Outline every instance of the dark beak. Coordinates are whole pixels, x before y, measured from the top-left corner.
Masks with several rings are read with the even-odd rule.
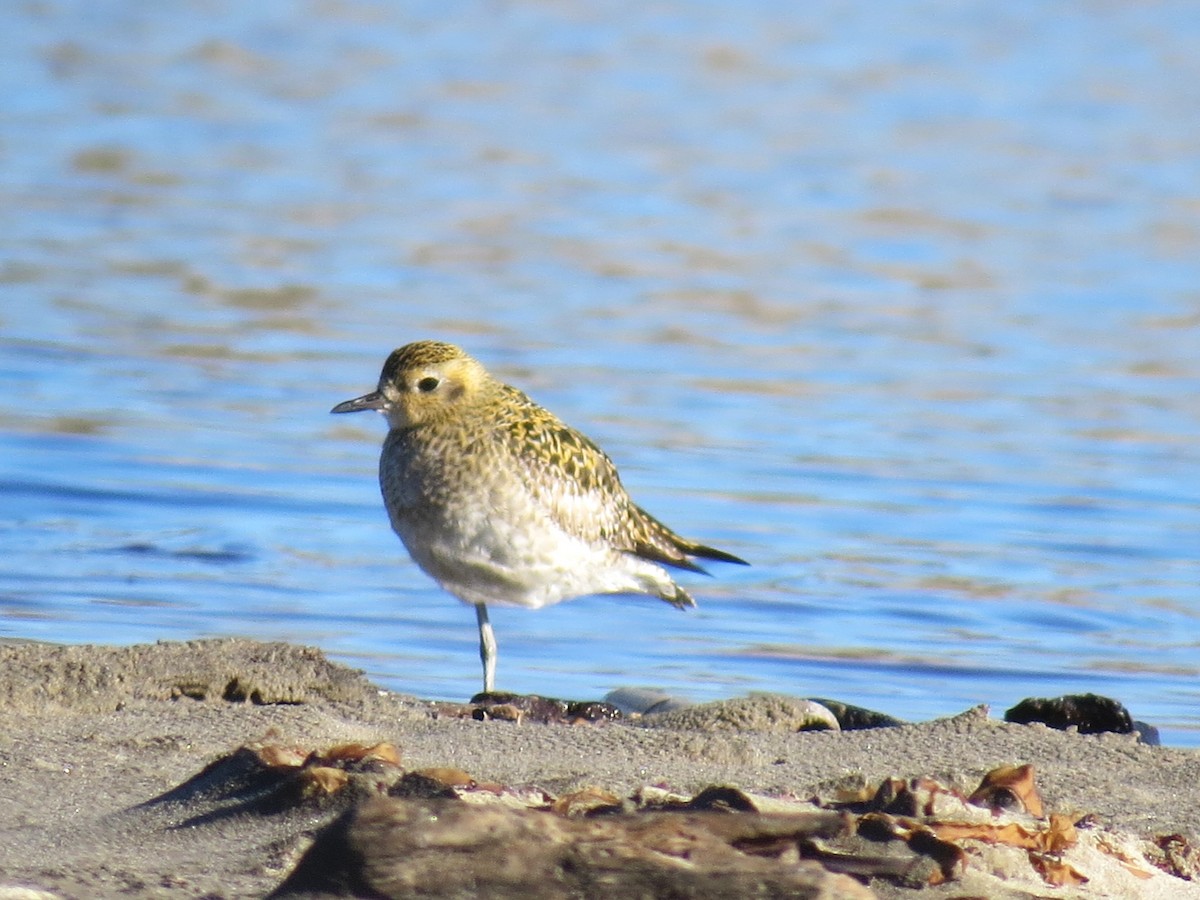
[[[332,408],[331,413],[347,413],[368,410],[381,410],[385,404],[385,400],[382,394],[377,390],[362,396],[342,402]]]

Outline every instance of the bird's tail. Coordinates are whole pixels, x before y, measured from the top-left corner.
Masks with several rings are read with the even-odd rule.
[[[737,556],[718,549],[691,541],[681,540],[679,546],[682,551],[689,555],[711,560],[742,565],[750,565],[747,561]]]
[[[727,552],[683,538],[639,507],[634,507],[639,521],[640,536],[633,549],[634,554],[645,559],[682,569],[705,573],[704,569],[688,558],[690,556],[743,565],[750,565],[747,561]]]

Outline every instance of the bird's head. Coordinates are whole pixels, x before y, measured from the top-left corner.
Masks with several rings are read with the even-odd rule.
[[[451,344],[433,341],[420,341],[408,344],[392,352],[383,366],[377,390],[357,398],[338,404],[330,412],[337,413],[377,410],[384,414],[393,428],[418,426],[453,417],[461,408],[477,399],[493,381],[483,366],[460,348]]]

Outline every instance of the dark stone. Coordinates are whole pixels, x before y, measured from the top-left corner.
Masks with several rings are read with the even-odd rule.
[[[846,731],[900,726],[908,723],[902,720],[883,713],[833,700],[821,698],[809,698],[827,708],[837,720],[841,730]]]
[[[568,703],[567,715],[570,720],[591,722],[614,721],[622,718],[622,713],[620,709],[612,704],[600,701],[575,701]]]
[[[474,708],[473,717],[480,720],[496,719],[511,720],[518,714],[522,720],[545,724],[573,724],[579,722],[598,722],[618,720],[623,717],[620,709],[614,705],[603,701],[571,701],[534,695],[519,695],[514,693],[493,691],[480,693],[471,698],[470,703]]]
[[[1133,720],[1126,708],[1116,700],[1094,694],[1064,695],[1056,698],[1027,698],[1005,712],[1005,721],[1018,724],[1040,723],[1055,729],[1064,730],[1074,726],[1080,734],[1113,733],[1130,734],[1135,731]]]

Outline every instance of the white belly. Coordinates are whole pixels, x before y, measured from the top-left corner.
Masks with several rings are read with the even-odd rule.
[[[660,566],[604,546],[589,544],[553,528],[514,527],[505,520],[456,521],[454,528],[404,527],[396,529],[416,563],[445,589],[467,603],[481,603],[537,608],[587,594],[632,593],[673,596],[674,585],[666,571]]]

